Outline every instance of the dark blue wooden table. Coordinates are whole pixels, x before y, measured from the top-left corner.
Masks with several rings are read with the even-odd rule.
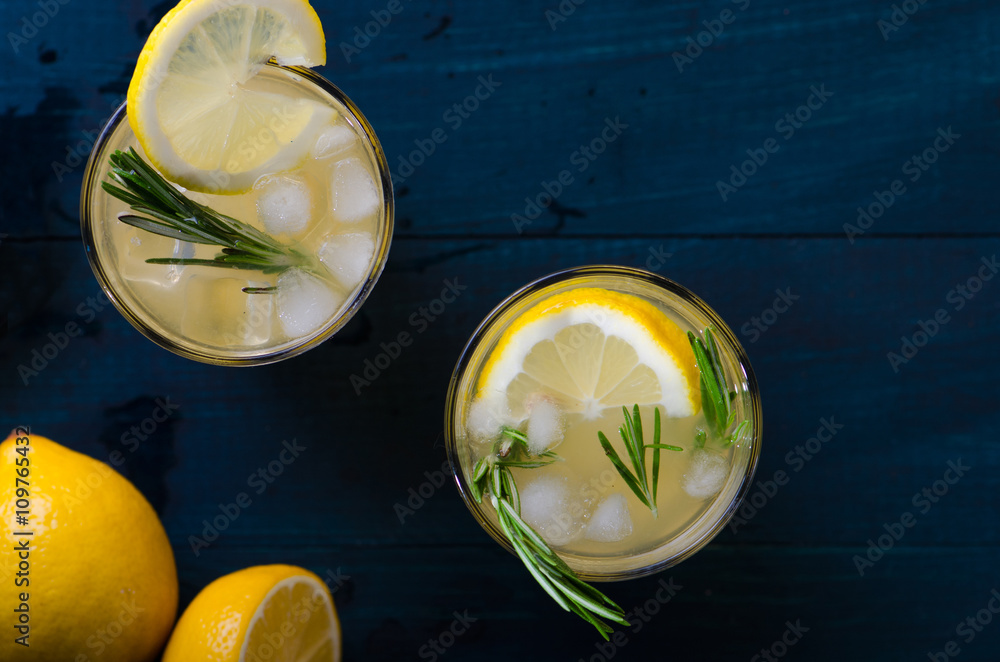
[[[766,660],[1000,660],[1000,570],[998,360],[997,200],[1000,145],[1000,5],[984,1],[930,0],[777,3],[771,0],[684,2],[565,0],[483,3],[418,0],[314,3],[327,30],[329,63],[320,71],[351,95],[376,127],[396,180],[397,230],[386,272],[364,309],[340,335],[304,356],[260,369],[224,369],[179,359],[146,340],[103,302],[81,246],[77,208],[83,163],[96,134],[124,94],[144,38],[174,0],[4,0],[0,7],[0,146],[0,312],[0,399],[5,427],[22,424],[100,459],[123,452],[122,472],[151,500],[167,528],[179,565],[182,606],[218,575],[253,564],[286,561],[334,577],[348,660]],[[766,434],[757,484],[738,521],[697,556],[657,576],[605,587],[625,609],[644,609],[620,646],[601,647],[593,629],[553,605],[519,564],[481,531],[448,481],[441,432],[446,384],[460,349],[480,319],[506,295],[530,279],[588,262],[645,267],[686,285],[715,307],[743,341],[761,384]],[[415,342],[366,386],[351,383],[400,331],[412,332]],[[72,321],[84,330],[31,376],[20,370]],[[430,322],[412,321],[451,284],[461,294]],[[207,526],[243,492],[252,502],[215,535]],[[146,422],[165,401],[176,407],[164,423]]]

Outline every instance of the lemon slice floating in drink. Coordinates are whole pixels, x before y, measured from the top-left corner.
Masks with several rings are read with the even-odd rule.
[[[316,575],[302,568],[285,565],[264,565],[240,570],[215,580],[198,594],[180,618],[163,655],[163,662],[191,662],[195,660],[211,660],[217,662],[256,662],[262,660],[281,660],[287,662],[338,662],[341,658],[341,632],[329,589]]]
[[[239,193],[248,190],[261,175],[295,168],[305,160],[314,141],[305,139],[330,122],[330,112],[313,101],[248,87],[246,83],[273,57],[281,65],[317,66],[326,63],[325,38],[318,16],[306,0],[184,0],[168,13],[154,29],[141,53],[128,92],[128,119],[149,160],[170,180],[193,190],[212,193]]]
[[[636,405],[661,405],[668,416],[683,417],[694,415],[700,408],[699,374],[696,361],[685,332],[662,311],[636,296],[599,288],[580,288],[548,297],[525,312],[502,334],[483,369],[477,387],[479,395],[505,394],[512,415],[519,419],[525,416],[525,401],[534,394],[544,393],[557,399],[565,412],[579,414],[589,419],[597,418],[604,409]]]

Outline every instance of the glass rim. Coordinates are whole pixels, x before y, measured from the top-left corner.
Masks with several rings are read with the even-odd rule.
[[[707,545],[730,521],[750,491],[759,459],[762,441],[762,413],[759,386],[745,350],[722,318],[698,296],[685,287],[665,277],[637,268],[612,265],[589,265],[564,269],[539,278],[523,286],[505,298],[479,323],[461,352],[450,379],[445,403],[444,432],[446,453],[457,488],[466,506],[483,529],[511,554],[516,554],[500,527],[484,514],[485,505],[477,503],[469,490],[458,453],[458,443],[454,434],[460,382],[476,351],[495,323],[514,307],[539,290],[585,276],[620,276],[640,280],[674,294],[710,319],[716,333],[729,348],[746,377],[746,385],[753,422],[753,434],[746,465],[741,481],[729,505],[718,516],[715,522],[690,544],[665,558],[637,568],[599,572],[574,570],[581,579],[600,582],[633,579],[654,574],[680,563]],[[642,554],[655,552],[656,548]]]
[[[336,85],[311,69],[297,66],[286,66],[268,62],[265,66],[291,73],[302,77],[339,102],[351,113],[365,134],[372,152],[380,179],[384,208],[382,230],[379,234],[380,248],[375,257],[374,266],[363,284],[340,315],[333,319],[327,327],[313,336],[278,349],[270,349],[261,354],[250,356],[231,356],[205,349],[183,344],[160,332],[127,305],[114,289],[96,250],[95,222],[89,210],[100,188],[98,173],[103,165],[100,158],[113,134],[127,117],[127,102],[123,102],[115,111],[101,132],[91,151],[84,173],[80,205],[80,219],[83,244],[92,270],[103,292],[115,307],[136,330],[159,346],[185,358],[208,364],[227,366],[252,366],[269,364],[296,356],[323,343],[344,327],[354,316],[368,297],[384,270],[392,240],[394,227],[394,200],[391,175],[385,154],[371,125],[356,104]]]

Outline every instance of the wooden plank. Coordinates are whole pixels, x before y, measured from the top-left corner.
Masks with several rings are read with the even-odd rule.
[[[77,310],[99,292],[78,245],[62,243],[15,244],[20,269],[12,272],[30,312],[14,319],[0,353],[5,377],[0,390],[6,419],[35,424],[36,430],[99,457],[125,447],[122,435],[149,415],[157,397],[170,396],[181,408],[153,444],[139,444],[124,473],[166,495],[162,513],[176,541],[196,534],[242,491],[255,501],[223,537],[238,545],[293,536],[303,544],[460,544],[483,537],[449,484],[410,517],[399,517],[397,508],[445,462],[440,437],[445,389],[455,360],[475,325],[506,295],[533,278],[573,265],[600,261],[639,266],[660,243],[634,239],[596,242],[578,240],[464,241],[397,241],[387,272],[359,316],[342,334],[301,358],[245,371],[205,366],[173,356],[141,337],[111,308],[86,321]],[[901,545],[994,545],[1000,542],[991,495],[1000,449],[995,441],[997,385],[990,362],[999,312],[996,285],[990,281],[958,312],[947,293],[970,277],[998,250],[997,240],[873,240],[854,244],[841,240],[673,240],[661,244],[670,255],[660,272],[690,287],[716,308],[742,338],[761,384],[766,436],[758,477],[764,482],[784,470],[791,477],[747,523],[721,535],[721,542],[796,545],[865,545],[910,511],[917,519]],[[72,320],[85,331],[24,386],[17,370]],[[886,357],[942,308],[951,320],[896,374]],[[307,446],[306,457],[258,496],[249,476],[278,458],[285,439]],[[414,344],[358,394],[351,382],[402,330],[414,334]],[[973,467],[933,508],[914,503],[914,496],[944,477],[951,460]],[[410,319],[455,278],[464,291],[424,332]],[[753,342],[751,321],[772,306],[778,289],[800,298]],[[843,426],[808,462],[787,456],[821,430],[824,419]],[[52,277],[48,288],[29,289],[35,273]],[[342,509],[331,504],[361,502],[365,507]]]
[[[773,0],[708,5],[631,2],[580,7],[552,30],[545,13],[556,5],[540,0],[519,5],[447,6],[427,0],[413,0],[348,61],[340,45],[349,43],[383,5],[315,2],[329,34],[329,64],[322,71],[353,97],[372,121],[398,179],[400,234],[514,234],[513,214],[522,214],[565,169],[572,178],[551,208],[522,230],[540,234],[605,235],[621,232],[667,235],[742,234],[838,234],[898,178],[906,190],[868,230],[869,235],[940,233],[994,233],[990,170],[997,150],[995,101],[1000,49],[989,36],[997,31],[1000,12],[992,3],[951,1],[926,4],[885,41],[876,22],[891,17],[891,3],[806,3],[790,8]],[[0,224],[16,236],[75,236],[81,165],[70,153],[98,129],[124,91],[147,30],[171,3],[125,3],[123,11],[97,11],[91,3],[70,3],[21,51],[0,50],[0,61],[12,74],[0,82],[4,142],[18,158],[5,162]],[[724,201],[716,186],[770,138],[779,147],[747,182]],[[727,8],[735,11],[732,23],[680,73],[671,54],[681,51]],[[905,170],[907,160],[933,146],[939,128],[961,136],[925,170]],[[598,137],[608,121],[618,118],[629,126],[592,162],[577,151]],[[501,84],[464,119],[449,111],[480,89],[479,77],[492,75]],[[799,129],[778,122],[808,102],[814,85],[831,92]],[[0,7],[0,25],[16,25],[37,6],[30,0],[13,0]],[[409,157],[439,127],[448,138],[428,156]],[[399,160],[422,163],[406,178]]]

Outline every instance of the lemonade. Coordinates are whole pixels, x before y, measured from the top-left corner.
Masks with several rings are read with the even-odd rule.
[[[622,410],[607,409],[594,421],[578,416],[567,416],[564,440],[553,449],[563,460],[537,469],[513,469],[522,497],[522,516],[565,555],[590,559],[634,557],[662,546],[694,523],[707,511],[733,469],[735,450],[731,444],[709,443],[709,450],[695,448],[696,430],[706,428],[704,414],[686,418],[662,418],[662,439],[684,450],[661,454],[657,515],[642,504],[611,465],[598,442],[598,432],[604,432],[622,457],[626,456],[624,443],[616,431],[623,421]],[[641,419],[648,424],[653,422],[652,406],[640,407]],[[489,452],[485,446],[478,446],[476,453]]]
[[[385,158],[372,129],[356,107],[339,89],[306,68],[279,66],[269,58],[314,64],[325,59],[322,30],[305,0],[288,0],[260,6],[217,0],[186,0],[162,20],[141,54],[127,103],[116,113],[95,147],[85,177],[81,214],[84,239],[95,274],[112,301],[133,325],[159,344],[189,358],[220,364],[260,364],[291,356],[318,344],[340,329],[360,307],[378,278],[387,256],[392,230],[392,190]],[[123,196],[145,191],[128,178],[144,163],[153,171],[145,180],[161,177],[171,192],[140,204]],[[224,237],[187,224],[197,204],[238,228]],[[111,163],[118,153],[135,149],[135,160]],[[260,239],[259,246],[232,238]]]
[[[702,547],[724,527],[750,485],[760,447],[760,406],[755,379],[742,348],[720,318],[698,298],[675,283],[646,272],[616,267],[585,267],[556,274],[530,284],[501,303],[479,327],[460,358],[449,389],[446,417],[447,448],[460,490],[472,513],[495,539],[518,554],[546,590],[560,602],[559,583],[574,584],[559,573],[559,558],[581,579],[606,580],[643,576],[677,563]],[[586,618],[569,598],[568,608]]]

